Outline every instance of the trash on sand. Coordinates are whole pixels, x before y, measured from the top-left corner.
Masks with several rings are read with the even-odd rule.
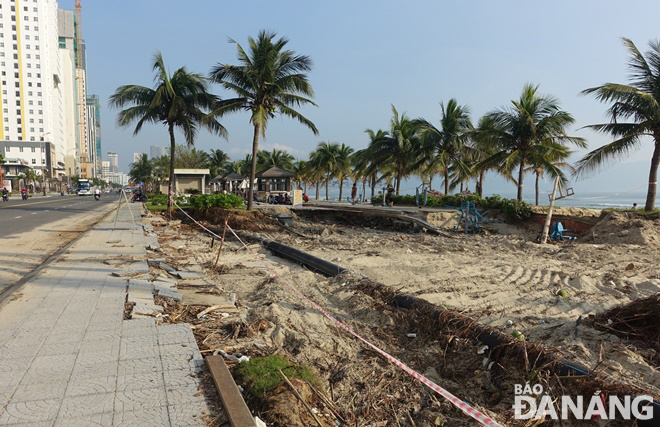
[[[224,312],[220,314],[222,318],[223,317],[224,318],[229,317],[230,314],[225,312]]]
[[[513,325],[513,321],[511,320],[507,320],[506,323],[507,326],[509,326]]]
[[[266,423],[263,421],[257,416],[255,416],[254,419],[256,426],[257,427],[267,427]],[[241,389],[240,385],[239,387],[239,391]]]
[[[561,289],[556,292],[556,295],[562,297],[566,297],[568,296],[568,292],[565,290]]]
[[[416,338],[417,336],[417,334],[415,333],[408,333],[407,336],[409,338]]]
[[[515,338],[521,341],[524,341],[525,339],[524,335],[519,331],[514,331],[511,335]]]
[[[251,357],[243,355],[242,356],[238,358],[238,362],[240,363],[249,361]]]
[[[487,349],[488,351],[489,346],[487,345],[485,345],[479,349],[477,353],[478,354],[484,354]]]

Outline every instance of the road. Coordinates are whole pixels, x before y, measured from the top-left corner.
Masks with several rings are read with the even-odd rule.
[[[38,227],[73,216],[73,215],[107,208],[107,203],[118,203],[117,195],[104,194],[98,202],[92,196],[83,196],[67,195],[63,197],[59,195],[50,197],[32,197],[25,201],[18,196],[10,197],[9,201],[0,203],[0,239],[19,233],[30,231]]]
[[[62,196],[58,194],[50,197],[35,196],[24,202],[20,197],[14,196],[7,202],[0,202],[0,296],[13,284],[19,281],[36,268],[57,251],[82,233],[116,206],[119,198],[115,195],[104,194],[98,202],[91,196],[80,197],[73,195]]]

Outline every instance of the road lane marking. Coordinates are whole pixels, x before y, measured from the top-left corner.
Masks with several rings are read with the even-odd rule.
[[[34,215],[38,213],[37,212],[33,212],[30,214]]]
[[[22,217],[22,216],[16,216],[15,219],[23,218]]]
[[[1,206],[0,209],[22,208],[28,207],[34,205],[50,203],[54,203],[61,202],[61,200],[57,199],[54,200],[46,201],[35,202],[23,203],[17,205],[5,206]]]

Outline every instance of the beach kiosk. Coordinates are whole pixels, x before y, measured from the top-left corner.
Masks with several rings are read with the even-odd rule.
[[[291,180],[295,175],[294,173],[274,166],[266,170],[256,174],[257,182],[257,192],[259,197],[266,198],[272,193],[289,193],[292,189],[291,184]]]

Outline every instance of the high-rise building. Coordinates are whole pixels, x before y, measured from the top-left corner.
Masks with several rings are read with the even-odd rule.
[[[73,11],[69,10],[58,9],[58,47],[61,70],[60,78],[62,89],[62,99],[65,128],[65,139],[66,143],[64,157],[66,176],[80,176],[80,143],[77,108],[77,95],[76,66],[75,15]]]
[[[138,163],[143,155],[146,155],[146,153],[134,153],[133,156],[133,163]]]
[[[63,88],[61,79],[62,69],[57,47],[58,22],[57,2],[52,0],[23,1],[13,0],[0,0],[0,67],[2,85],[0,117],[0,146],[3,156],[24,160],[40,174],[44,173],[56,180],[65,175],[65,161],[66,149],[64,109],[62,92]]]
[[[88,163],[92,165],[92,176],[95,177],[100,176],[101,172],[101,163],[102,159],[101,152],[101,138],[100,115],[100,108],[99,97],[96,95],[87,96],[87,143]]]
[[[150,159],[152,159],[160,157],[166,154],[166,149],[163,147],[155,146],[151,145],[153,146],[150,146]]]
[[[107,154],[107,158],[110,164],[110,172],[114,173],[118,173],[119,171],[119,167],[118,156],[116,152],[109,151]]]

